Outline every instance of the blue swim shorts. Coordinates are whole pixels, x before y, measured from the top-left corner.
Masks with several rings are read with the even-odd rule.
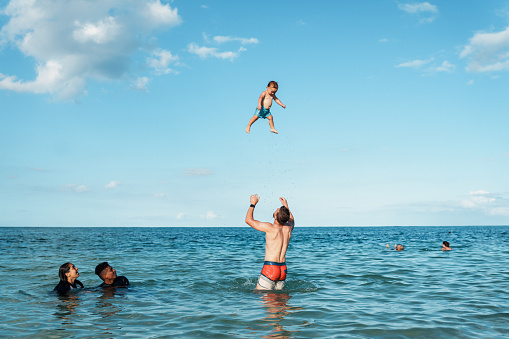
[[[268,118],[266,117],[271,115],[270,110],[271,109],[266,109],[263,105],[261,110],[256,109],[255,114],[253,115],[259,116],[257,117],[265,119]]]

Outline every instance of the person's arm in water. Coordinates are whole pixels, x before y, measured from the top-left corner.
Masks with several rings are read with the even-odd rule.
[[[258,195],[251,195],[250,199],[250,203],[251,205],[248,210],[245,221],[248,225],[255,229],[259,231],[266,232],[270,231],[271,225],[270,223],[266,222],[261,222],[257,220],[254,219],[254,209],[259,200],[259,199]]]
[[[275,94],[273,97],[275,102],[281,106],[281,107],[286,108],[286,104],[285,106],[276,96]]]
[[[285,198],[281,197],[280,196],[280,200],[283,206],[284,206],[288,209],[290,214],[289,219],[287,223],[288,226],[294,227],[294,219],[293,215],[288,206],[287,200]]]

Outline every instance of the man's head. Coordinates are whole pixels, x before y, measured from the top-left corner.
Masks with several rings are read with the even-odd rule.
[[[117,277],[116,272],[107,262],[103,262],[103,263],[98,264],[95,269],[95,274],[99,276],[103,281],[109,280],[113,280]]]
[[[284,225],[289,221],[290,217],[290,212],[288,208],[284,206],[282,206],[276,210],[273,215],[276,220],[280,225]]]
[[[448,247],[450,247],[449,244],[450,246],[449,242],[445,241],[443,241],[443,246]]]
[[[396,246],[396,250],[399,251],[400,251],[404,250],[404,246],[400,244]]]

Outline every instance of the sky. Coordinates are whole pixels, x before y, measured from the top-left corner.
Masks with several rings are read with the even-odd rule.
[[[243,226],[251,193],[261,196],[254,215],[257,220],[270,221],[281,196],[287,198],[297,226],[509,225],[509,94],[509,1],[339,1],[83,0],[0,0],[0,226]],[[248,135],[244,130],[256,107],[258,98],[271,79],[280,83],[277,95],[287,108],[274,104],[271,109],[278,134],[271,134],[267,120],[258,119]]]

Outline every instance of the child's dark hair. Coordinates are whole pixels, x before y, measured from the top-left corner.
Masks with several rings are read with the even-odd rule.
[[[271,87],[271,86],[275,88],[278,88],[278,83],[275,81],[270,81],[267,86],[267,87]]]
[[[102,271],[109,266],[111,266],[107,263],[109,262],[103,262],[99,264],[98,264],[95,269],[95,274],[99,276],[100,276]]]

